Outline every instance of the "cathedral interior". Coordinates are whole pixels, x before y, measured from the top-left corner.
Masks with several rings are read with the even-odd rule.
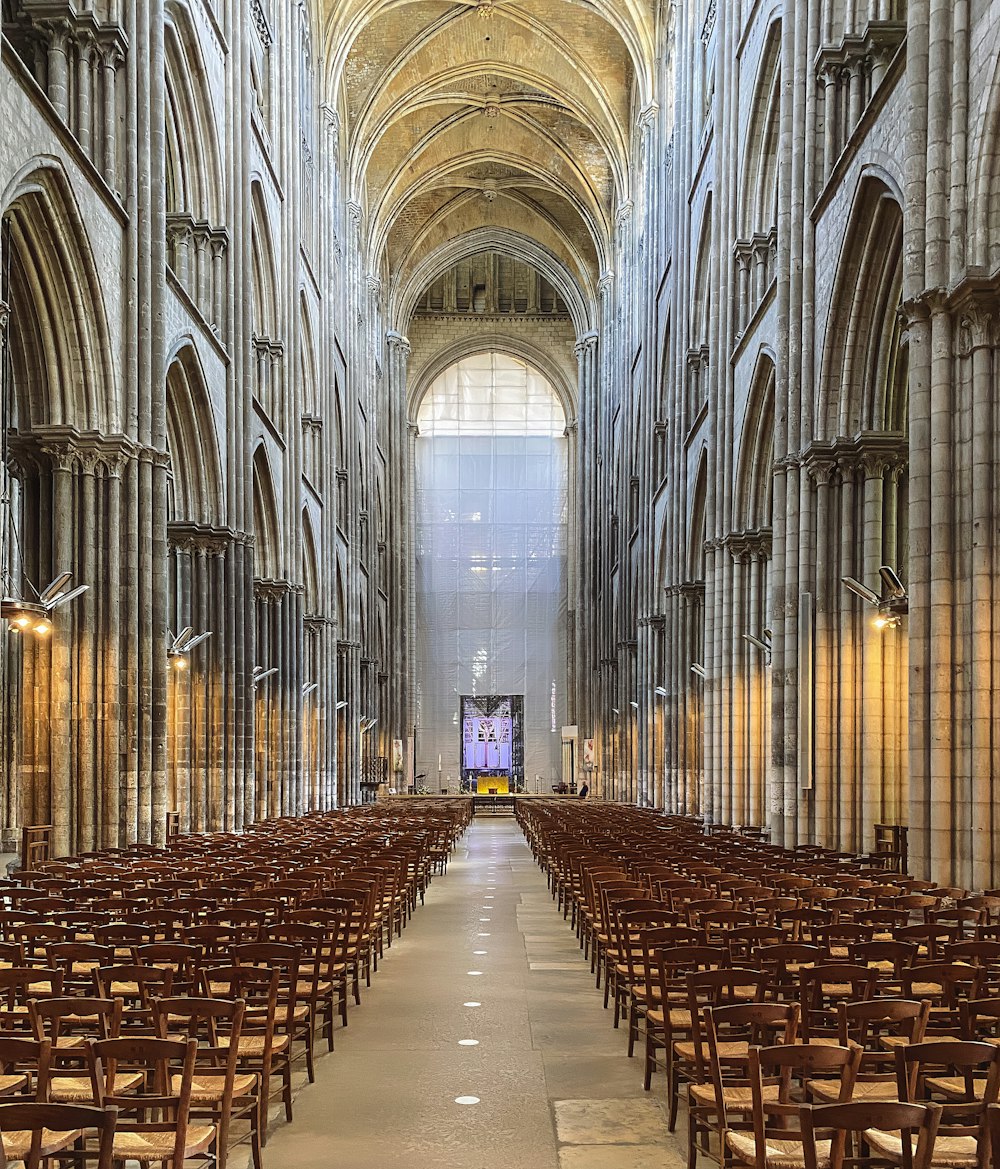
[[[506,903],[528,946],[525,979],[581,979],[579,1011],[595,1007],[570,924],[602,980],[602,911],[563,852],[565,832],[626,863],[608,840],[647,850],[659,830],[714,866],[737,854],[860,864],[863,888],[880,853],[916,888],[935,888],[996,939],[1000,867],[1000,2],[988,0],[1,0],[0,15],[0,852],[65,864],[144,864],[171,842],[204,887],[212,854],[239,872],[253,851],[296,870],[335,837],[347,868],[375,841],[357,826],[388,823],[380,849],[405,838],[399,891],[383,894],[365,953],[343,961],[342,1022],[387,943],[384,1002],[417,930],[493,932],[458,907]],[[557,1148],[537,1165],[637,1169],[665,1162],[662,1116],[629,1161],[574,1133],[570,1097],[594,1092],[548,1067]],[[610,961],[611,1007],[634,1011],[655,1056],[653,1019]],[[479,1148],[474,1164],[532,1168],[539,1145],[513,1158]],[[602,1026],[593,1066],[619,1068],[622,1044]],[[298,1169],[330,1164],[303,1144],[271,1160]],[[635,1086],[629,1132],[641,1132],[649,1097]],[[516,1116],[489,1129],[497,1144],[521,1139]],[[538,862],[569,923],[533,885]],[[694,1095],[684,1104],[694,1133],[707,1123]],[[439,1153],[410,1167],[472,1164]],[[431,1076],[400,1057],[399,1076]]]
[[[54,855],[163,839],[169,810],[185,832],[240,831],[264,818],[355,804],[378,791],[460,790],[458,694],[525,694],[519,783],[529,791],[586,780],[594,796],[766,831],[774,844],[871,850],[877,825],[906,826],[913,872],[982,889],[1000,883],[995,806],[1000,650],[995,352],[1000,230],[998,8],[986,0],[733,0],[415,0],[408,2],[89,0],[80,5],[4,0],[0,202],[3,216],[4,604],[57,598],[38,632],[9,623],[3,647],[2,824],[8,848],[26,824],[52,823]]]

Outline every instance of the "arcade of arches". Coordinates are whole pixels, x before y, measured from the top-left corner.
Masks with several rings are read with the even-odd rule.
[[[52,823],[56,854],[163,839],[169,809],[185,831],[238,830],[264,817],[361,802],[380,784],[458,787],[460,694],[524,690],[528,791],[586,773],[592,795],[768,829],[773,842],[870,850],[876,823],[907,825],[912,873],[972,889],[1000,886],[1000,419],[995,388],[1000,330],[1000,5],[980,0],[185,0],[1,0],[0,207],[3,217],[3,594],[27,600],[63,571],[88,591],[51,611],[51,634],[4,632],[0,653],[0,827],[8,849],[24,823]],[[448,471],[439,421],[492,419],[492,462],[454,430],[453,504],[427,498]],[[426,632],[449,640],[453,670],[441,669]],[[447,560],[455,579],[438,593],[427,583]],[[905,599],[883,585],[882,565],[899,574]],[[874,604],[840,584],[846,576],[873,590]],[[182,655],[184,630],[212,635]]]

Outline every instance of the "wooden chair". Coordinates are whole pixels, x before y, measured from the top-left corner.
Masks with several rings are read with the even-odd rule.
[[[169,995],[172,991],[172,970],[130,963],[97,968],[93,974],[96,993],[99,997],[121,999],[123,1004],[122,1023],[122,1034],[130,1032],[151,1034],[153,1030],[152,999],[159,996]]]
[[[804,1043],[750,1048],[748,1064],[752,1103],[752,1132],[728,1129],[724,1135],[725,1146],[733,1162],[756,1169],[805,1169],[805,1154],[802,1131],[799,1126],[802,1103],[796,1091],[797,1085],[821,1078],[836,1078],[839,1082],[839,1099],[846,1102],[850,1097],[860,1060],[860,1049]]]
[[[96,1145],[87,1152],[88,1159],[99,1169],[113,1169],[113,1145],[117,1120],[117,1109],[113,1107],[91,1107],[45,1102],[2,1102],[0,1106],[0,1169],[4,1169],[16,1162],[29,1169],[75,1161],[73,1150],[91,1132]]]
[[[163,1038],[182,1036],[197,1043],[196,1062],[192,1081],[190,1117],[194,1120],[209,1120],[217,1129],[214,1155],[218,1169],[226,1169],[229,1150],[238,1142],[231,1142],[231,1126],[234,1121],[245,1121],[249,1124],[248,1138],[250,1143],[254,1169],[262,1169],[259,1078],[255,1071],[238,1071],[239,1045],[246,1005],[245,1000],[217,999],[202,997],[168,997],[154,1001],[154,1011],[158,1033]],[[172,1082],[175,1090],[180,1087],[176,1074]]]
[[[923,1041],[930,1008],[929,1002],[898,999],[875,999],[868,1001],[837,1003],[838,1041],[841,1046],[857,1045],[861,1052],[859,1068],[853,1090],[853,1099],[891,1101],[899,1098],[894,1051],[899,1046]],[[820,1103],[832,1103],[839,1099],[839,1091],[828,1081],[813,1081],[809,1086],[812,1097]]]
[[[51,1045],[48,1039],[0,1035],[0,1097],[21,1097],[42,1101],[47,1100],[52,1058]]]
[[[875,1103],[862,1101],[813,1106],[803,1105],[800,1110],[801,1137],[805,1169],[843,1169],[845,1163],[862,1168],[874,1164],[884,1164],[879,1148],[891,1144],[905,1154],[906,1169],[930,1169],[940,1120],[940,1108],[933,1104],[922,1105],[895,1101]]]
[[[123,1001],[115,999],[71,997],[29,1001],[30,1014],[36,1039],[51,1042],[51,1071],[47,1098],[57,1102],[91,1104],[95,1101],[87,1048],[90,1041],[120,1037]],[[141,1081],[141,1076],[122,1071],[115,1085],[116,1093],[123,1094],[133,1090]]]
[[[709,1008],[704,1011],[702,1030],[707,1040],[707,1049],[701,1045],[695,1047],[696,1071],[688,1090],[688,1165],[693,1169],[700,1151],[723,1163],[725,1147],[724,1134],[728,1128],[748,1128],[753,1109],[749,1074],[749,1051],[751,1047],[794,1043],[797,1037],[799,1008],[795,1003],[751,1003]],[[776,1095],[776,1089],[768,1089],[766,1095]]]
[[[132,1160],[144,1164],[155,1163],[171,1169],[182,1169],[185,1159],[206,1156],[216,1138],[215,1125],[191,1125],[190,1120],[191,1097],[197,1050],[197,1041],[135,1036],[92,1042],[89,1047],[95,1094],[101,1107],[114,1106],[119,1110],[114,1142],[113,1160],[117,1164]],[[117,1094],[116,1087],[120,1066],[141,1076],[139,1086],[127,1095]]]
[[[30,1021],[27,1006],[29,999],[56,997],[62,994],[62,973],[55,969],[29,966],[0,970],[0,1033],[30,1032]]]
[[[278,1009],[279,975],[278,970],[266,970],[250,965],[206,969],[202,973],[202,989],[206,996],[242,1000],[246,1003],[241,1031],[237,1040],[238,1070],[256,1073],[260,1083],[258,1108],[261,1147],[266,1144],[272,1074],[280,1079],[280,1091],[287,1122],[292,1120],[290,1037],[287,1033],[276,1034],[275,1022]],[[229,1047],[229,1037],[219,1036],[219,1047]]]
[[[702,1030],[702,1020],[706,1009],[751,1002],[762,1003],[768,978],[759,970],[724,967],[692,972],[686,976],[687,992],[687,1010],[691,1021],[689,1037],[675,1040],[672,1045],[673,1070],[670,1085],[675,1095],[670,1100],[669,1122],[672,1132],[675,1125],[680,1082],[697,1083],[703,1072],[706,1056],[706,1039]]]
[[[935,1094],[942,1098],[942,1111],[931,1164],[946,1169],[976,1169],[985,1164],[989,1146],[986,1137],[986,1109],[996,1103],[1000,1089],[1000,1048],[988,1043],[939,1040],[899,1047],[896,1052],[899,1099],[914,1102],[932,1101]],[[897,1140],[886,1140],[873,1133],[869,1138],[873,1150],[895,1165],[904,1165],[903,1150]]]
[[[801,970],[799,974],[802,1036],[808,1041],[827,1039],[837,1040],[837,1004],[842,1001],[867,1001],[872,998],[877,981],[877,972],[866,967],[845,963],[829,963]]]

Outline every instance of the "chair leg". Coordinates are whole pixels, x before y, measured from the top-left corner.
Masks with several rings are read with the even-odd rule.
[[[291,1123],[293,1118],[292,1113],[292,1094],[291,1071],[291,1061],[290,1056],[284,1060],[283,1067],[283,1098],[286,1122]]]

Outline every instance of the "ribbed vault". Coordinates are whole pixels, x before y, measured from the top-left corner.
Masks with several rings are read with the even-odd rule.
[[[543,260],[538,269],[556,284],[573,283],[576,306],[593,305],[600,276],[610,265],[616,209],[629,195],[630,149],[637,110],[648,100],[653,19],[646,3],[563,0],[522,3],[512,0],[356,0],[333,6],[326,28],[329,101],[339,112],[351,197],[362,207],[371,267],[390,282],[393,326],[405,329],[412,304],[426,286],[428,271],[465,235],[516,231]]]

